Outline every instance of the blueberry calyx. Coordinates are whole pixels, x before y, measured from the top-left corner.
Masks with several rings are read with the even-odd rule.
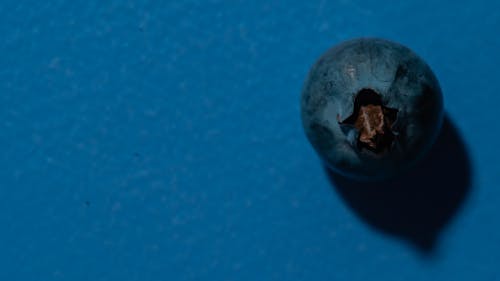
[[[365,88],[360,90],[355,97],[353,113],[347,118],[338,124],[342,127],[349,126],[357,131],[357,139],[354,143],[350,141],[351,145],[355,145],[360,149],[365,149],[376,154],[382,154],[390,149],[394,141],[396,133],[392,129],[392,125],[396,122],[398,110],[384,106],[380,95],[372,89]]]

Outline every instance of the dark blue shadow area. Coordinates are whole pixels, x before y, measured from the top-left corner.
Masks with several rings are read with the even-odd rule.
[[[471,189],[472,169],[466,148],[457,130],[448,117],[445,117],[443,127],[435,144],[429,153],[421,163],[407,174],[390,181],[371,183],[356,182],[334,173],[327,169],[326,170],[333,187],[341,196],[350,208],[364,221],[378,230],[401,237],[410,241],[426,254],[431,254],[436,244],[436,240],[440,232],[454,216],[464,202]]]

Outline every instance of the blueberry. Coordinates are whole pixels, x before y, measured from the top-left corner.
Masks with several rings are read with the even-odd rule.
[[[443,114],[443,102],[439,83],[429,66],[411,50],[399,44],[382,39],[364,38],[347,41],[327,51],[313,66],[305,82],[301,99],[301,111],[303,124],[307,137],[325,164],[334,171],[348,177],[363,180],[378,180],[391,178],[407,170],[418,162],[427,152],[435,140],[442,124]]]

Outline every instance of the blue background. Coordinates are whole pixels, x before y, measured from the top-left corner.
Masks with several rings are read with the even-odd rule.
[[[0,47],[0,224],[0,280],[463,280],[500,280],[500,228],[498,217],[500,202],[500,174],[498,140],[498,64],[500,57],[500,8],[495,1],[403,1],[395,3],[375,1],[82,1],[19,1],[1,2]],[[413,49],[433,67],[443,89],[446,111],[467,156],[470,187],[440,230],[432,249],[423,250],[404,235],[388,232],[360,216],[336,190],[304,135],[300,121],[299,96],[304,78],[316,58],[334,44],[358,36],[379,36],[402,43]]]

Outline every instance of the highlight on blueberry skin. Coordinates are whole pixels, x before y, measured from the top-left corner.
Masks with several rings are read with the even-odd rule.
[[[401,174],[416,164],[428,151],[438,135],[443,119],[443,101],[440,86],[434,74],[428,65],[407,47],[384,39],[368,38],[361,38],[347,41],[326,51],[312,67],[305,82],[301,98],[301,111],[303,127],[309,140],[320,157],[332,171],[357,180],[385,180]]]

